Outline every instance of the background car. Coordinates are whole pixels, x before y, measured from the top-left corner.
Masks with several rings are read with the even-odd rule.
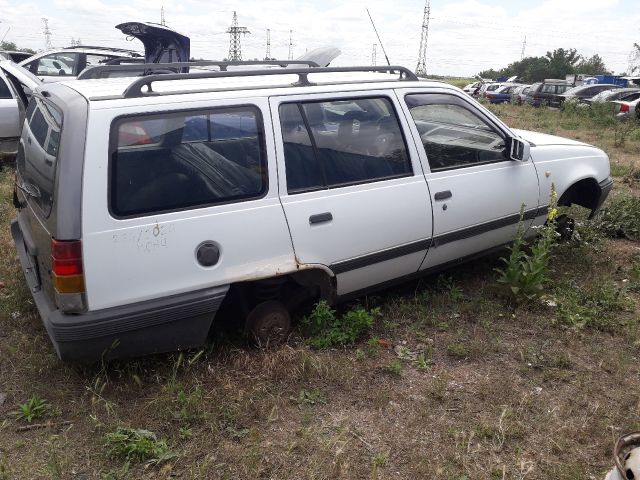
[[[54,82],[75,77],[88,66],[105,64],[110,61],[119,58],[141,58],[140,54],[131,50],[118,49],[103,47],[96,47],[80,46],[47,51],[30,57],[19,64],[46,83]]]
[[[511,95],[511,102],[518,105],[522,105],[525,97],[532,85],[517,85],[514,89]]]
[[[466,85],[463,89],[464,92],[469,94],[471,95],[479,88],[480,88],[483,83],[484,82],[478,81]]]
[[[631,102],[627,101],[618,101],[612,102],[615,104],[614,111],[618,120],[625,120],[634,119],[640,121],[640,109],[638,106],[640,99],[637,99]]]
[[[636,87],[635,88],[631,87],[632,88],[621,88],[605,90],[597,94],[591,98],[581,99],[579,103],[589,105],[595,102],[608,102],[618,100],[633,100],[636,98],[628,98],[636,94],[640,95],[640,89]]]
[[[511,102],[512,92],[519,86],[511,84],[504,84],[493,91],[491,91],[486,93],[486,97],[492,104],[507,103]]]
[[[568,100],[580,101],[585,99],[589,99],[604,91],[621,88],[620,86],[613,84],[588,84],[574,87],[557,96],[557,100],[561,104]]]
[[[489,83],[486,83],[482,85],[478,91],[477,96],[480,98],[486,98],[487,93],[495,91],[503,85],[503,83],[493,82]]]
[[[13,158],[17,152],[19,139],[27,105],[32,91],[42,83],[27,71],[10,61],[4,59],[0,64],[0,161]]]
[[[536,107],[542,106],[544,105],[558,107],[561,103],[559,96],[572,87],[570,84],[563,80],[558,80],[550,79],[542,82],[532,85],[525,98],[526,103]]]

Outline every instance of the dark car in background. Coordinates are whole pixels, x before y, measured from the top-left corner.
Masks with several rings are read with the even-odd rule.
[[[618,85],[612,84],[588,84],[586,85],[580,85],[565,91],[564,93],[558,96],[558,100],[561,104],[568,100],[580,101],[585,99],[589,99],[602,92],[607,90],[618,89],[622,88]]]
[[[550,106],[559,107],[561,102],[560,96],[572,87],[570,86],[572,85],[563,80],[549,79],[539,83],[533,84],[529,90],[525,99],[525,103],[529,104],[535,107],[544,106]]]

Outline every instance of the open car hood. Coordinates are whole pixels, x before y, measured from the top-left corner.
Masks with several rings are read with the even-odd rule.
[[[30,92],[34,90],[42,84],[41,80],[24,68],[8,60],[0,61],[0,68],[7,76],[12,77],[29,90]]]
[[[163,25],[147,22],[127,22],[115,26],[126,35],[135,37],[143,43],[145,50],[145,63],[161,63],[184,62],[189,61],[190,55],[190,39]]]

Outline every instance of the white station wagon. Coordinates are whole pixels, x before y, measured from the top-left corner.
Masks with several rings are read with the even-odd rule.
[[[513,130],[459,89],[443,83],[421,81],[404,67],[292,67],[193,73],[61,82],[40,87],[28,107],[19,148],[14,202],[19,212],[11,228],[26,279],[39,312],[59,356],[69,360],[132,356],[201,346],[217,316],[228,311],[260,342],[281,340],[290,330],[290,312],[304,301],[321,298],[333,303],[471,259],[508,244],[514,237],[522,203],[526,227],[544,223],[552,182],[563,205],[578,204],[596,213],[612,187],[608,157],[603,151],[587,144],[538,133]]]

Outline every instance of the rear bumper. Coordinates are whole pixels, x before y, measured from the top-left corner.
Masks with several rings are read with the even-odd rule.
[[[229,287],[225,285],[147,301],[80,314],[66,314],[59,311],[48,296],[40,287],[31,257],[26,250],[23,234],[16,220],[10,227],[26,280],[41,318],[58,355],[63,360],[95,361],[104,358],[123,358],[184,349],[202,345],[205,341],[214,317],[227,293]]]

